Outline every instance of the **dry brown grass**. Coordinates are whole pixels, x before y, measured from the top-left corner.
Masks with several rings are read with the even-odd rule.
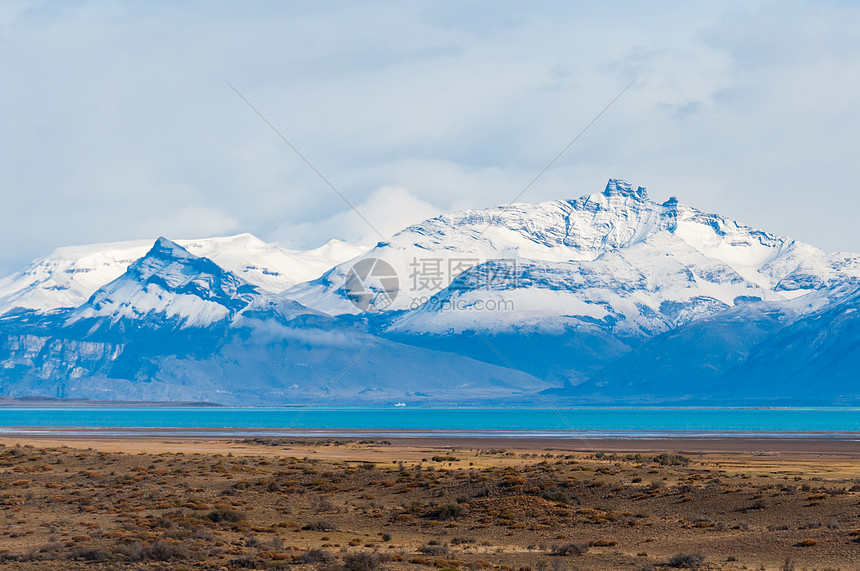
[[[480,569],[547,569],[560,566],[588,569],[702,566],[712,569],[781,568],[789,552],[796,568],[851,568],[860,535],[860,488],[854,479],[823,475],[819,465],[809,474],[790,468],[791,473],[768,473],[753,461],[747,466],[732,456],[732,469],[716,468],[729,460],[712,456],[665,454],[595,455],[542,451],[398,449],[389,443],[336,441],[280,443],[276,454],[254,442],[221,444],[241,447],[237,454],[161,452],[127,453],[50,447],[0,446],[0,560],[24,569],[124,568],[131,569],[268,569],[324,567],[335,569],[413,568],[417,566]]]

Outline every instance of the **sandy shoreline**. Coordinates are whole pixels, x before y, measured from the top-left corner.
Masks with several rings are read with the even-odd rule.
[[[135,448],[159,448],[158,443],[187,448],[221,448],[224,444],[248,438],[269,439],[307,439],[383,440],[394,449],[411,447],[537,450],[550,450],[586,452],[646,452],[670,450],[705,453],[788,454],[825,454],[860,458],[860,432],[699,432],[583,431],[579,433],[563,431],[520,432],[514,431],[390,430],[332,430],[236,428],[207,427],[201,428],[41,427],[2,427],[0,431],[0,442],[10,445],[32,441],[42,444],[80,446],[84,444],[135,443]]]

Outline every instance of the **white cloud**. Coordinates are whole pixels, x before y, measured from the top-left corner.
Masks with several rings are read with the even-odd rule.
[[[348,207],[341,211],[320,221],[284,225],[275,232],[275,240],[288,247],[307,248],[318,246],[333,238],[359,244],[372,245],[388,239],[399,230],[440,214],[440,210],[429,203],[419,198],[403,187],[386,186],[378,189],[354,209]]]
[[[206,237],[221,236],[235,232],[240,229],[239,223],[233,218],[222,212],[210,208],[195,206],[190,206],[167,212],[151,220],[142,221],[139,226],[138,234],[147,234],[151,236],[162,236],[172,239],[192,239],[198,237]]]
[[[336,236],[365,240],[360,219],[222,82],[227,77],[343,194],[386,227],[445,209],[489,206],[511,200],[633,77],[639,80],[524,197],[527,202],[598,192],[610,175],[631,178],[659,197],[678,196],[682,201],[831,249],[860,250],[860,237],[852,228],[860,197],[852,183],[860,178],[856,151],[860,129],[860,45],[854,39],[860,24],[860,7],[838,3],[555,3],[346,3],[305,4],[262,2],[250,7],[227,3],[5,2],[0,10],[0,35],[7,58],[1,58],[0,125],[0,275],[62,244],[150,237],[153,233],[250,231],[265,239],[314,245]]]

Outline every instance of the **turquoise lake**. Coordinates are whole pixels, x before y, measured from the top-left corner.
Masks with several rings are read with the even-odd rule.
[[[860,409],[646,408],[596,408],[592,407],[553,409],[496,409],[486,408],[454,409],[406,408],[315,408],[304,411],[293,408],[0,408],[0,427],[97,427],[258,428],[398,430],[515,431],[568,431],[572,428],[584,431],[685,431],[708,432],[728,431],[745,432],[860,432]]]

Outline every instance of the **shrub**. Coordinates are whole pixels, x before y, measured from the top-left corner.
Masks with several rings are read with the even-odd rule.
[[[569,504],[571,500],[569,496],[565,493],[560,491],[547,491],[540,496],[548,500],[557,502],[563,504]]]
[[[132,543],[120,544],[115,550],[115,553],[131,561],[142,561],[145,557],[145,549],[142,543],[138,542]]]
[[[241,512],[227,508],[225,509],[217,509],[208,513],[206,517],[214,523],[219,523],[223,522],[234,523],[245,520],[245,515]]]
[[[583,555],[588,552],[589,547],[585,544],[573,543],[567,543],[569,544],[560,545],[553,548],[550,555],[560,556]]]
[[[251,556],[247,555],[243,555],[233,559],[228,562],[233,567],[252,569],[260,567],[262,564],[262,562]]]
[[[462,514],[463,509],[460,505],[454,504],[447,504],[449,505],[442,506],[428,513],[426,517],[431,519],[442,520],[454,519],[458,517]]]
[[[652,461],[664,466],[669,465],[674,466],[691,464],[691,458],[678,454],[664,453],[653,457]]]
[[[146,551],[146,558],[158,561],[183,560],[190,558],[188,550],[183,543],[172,541],[164,541],[160,540],[153,543]]]
[[[115,552],[128,560],[135,561],[151,560],[156,561],[186,560],[191,557],[189,552],[185,544],[177,541],[159,540],[150,545],[145,545],[139,542],[121,545],[117,548]]]
[[[90,562],[102,562],[108,560],[107,554],[102,550],[91,548],[81,548],[73,551],[70,558],[74,560],[80,560]]]
[[[315,548],[304,553],[298,558],[298,562],[302,564],[317,564],[321,563],[326,564],[332,564],[335,560],[335,556],[329,552],[325,550]]]
[[[433,545],[430,544],[419,547],[418,551],[425,555],[430,555],[437,556],[446,555],[450,553],[450,549],[446,546],[442,545]]]
[[[331,532],[336,531],[336,526],[331,522],[327,520],[320,520],[315,522],[310,523],[303,526],[302,529],[308,531],[312,531]]]
[[[346,556],[342,568],[346,571],[374,571],[380,568],[383,558],[381,555],[363,552],[361,553],[351,554]]]
[[[705,556],[698,553],[679,553],[670,558],[668,562],[668,566],[675,568],[696,569],[702,566],[705,561]]]
[[[767,508],[769,504],[767,500],[763,499],[758,499],[746,509],[751,510],[761,510]]]

